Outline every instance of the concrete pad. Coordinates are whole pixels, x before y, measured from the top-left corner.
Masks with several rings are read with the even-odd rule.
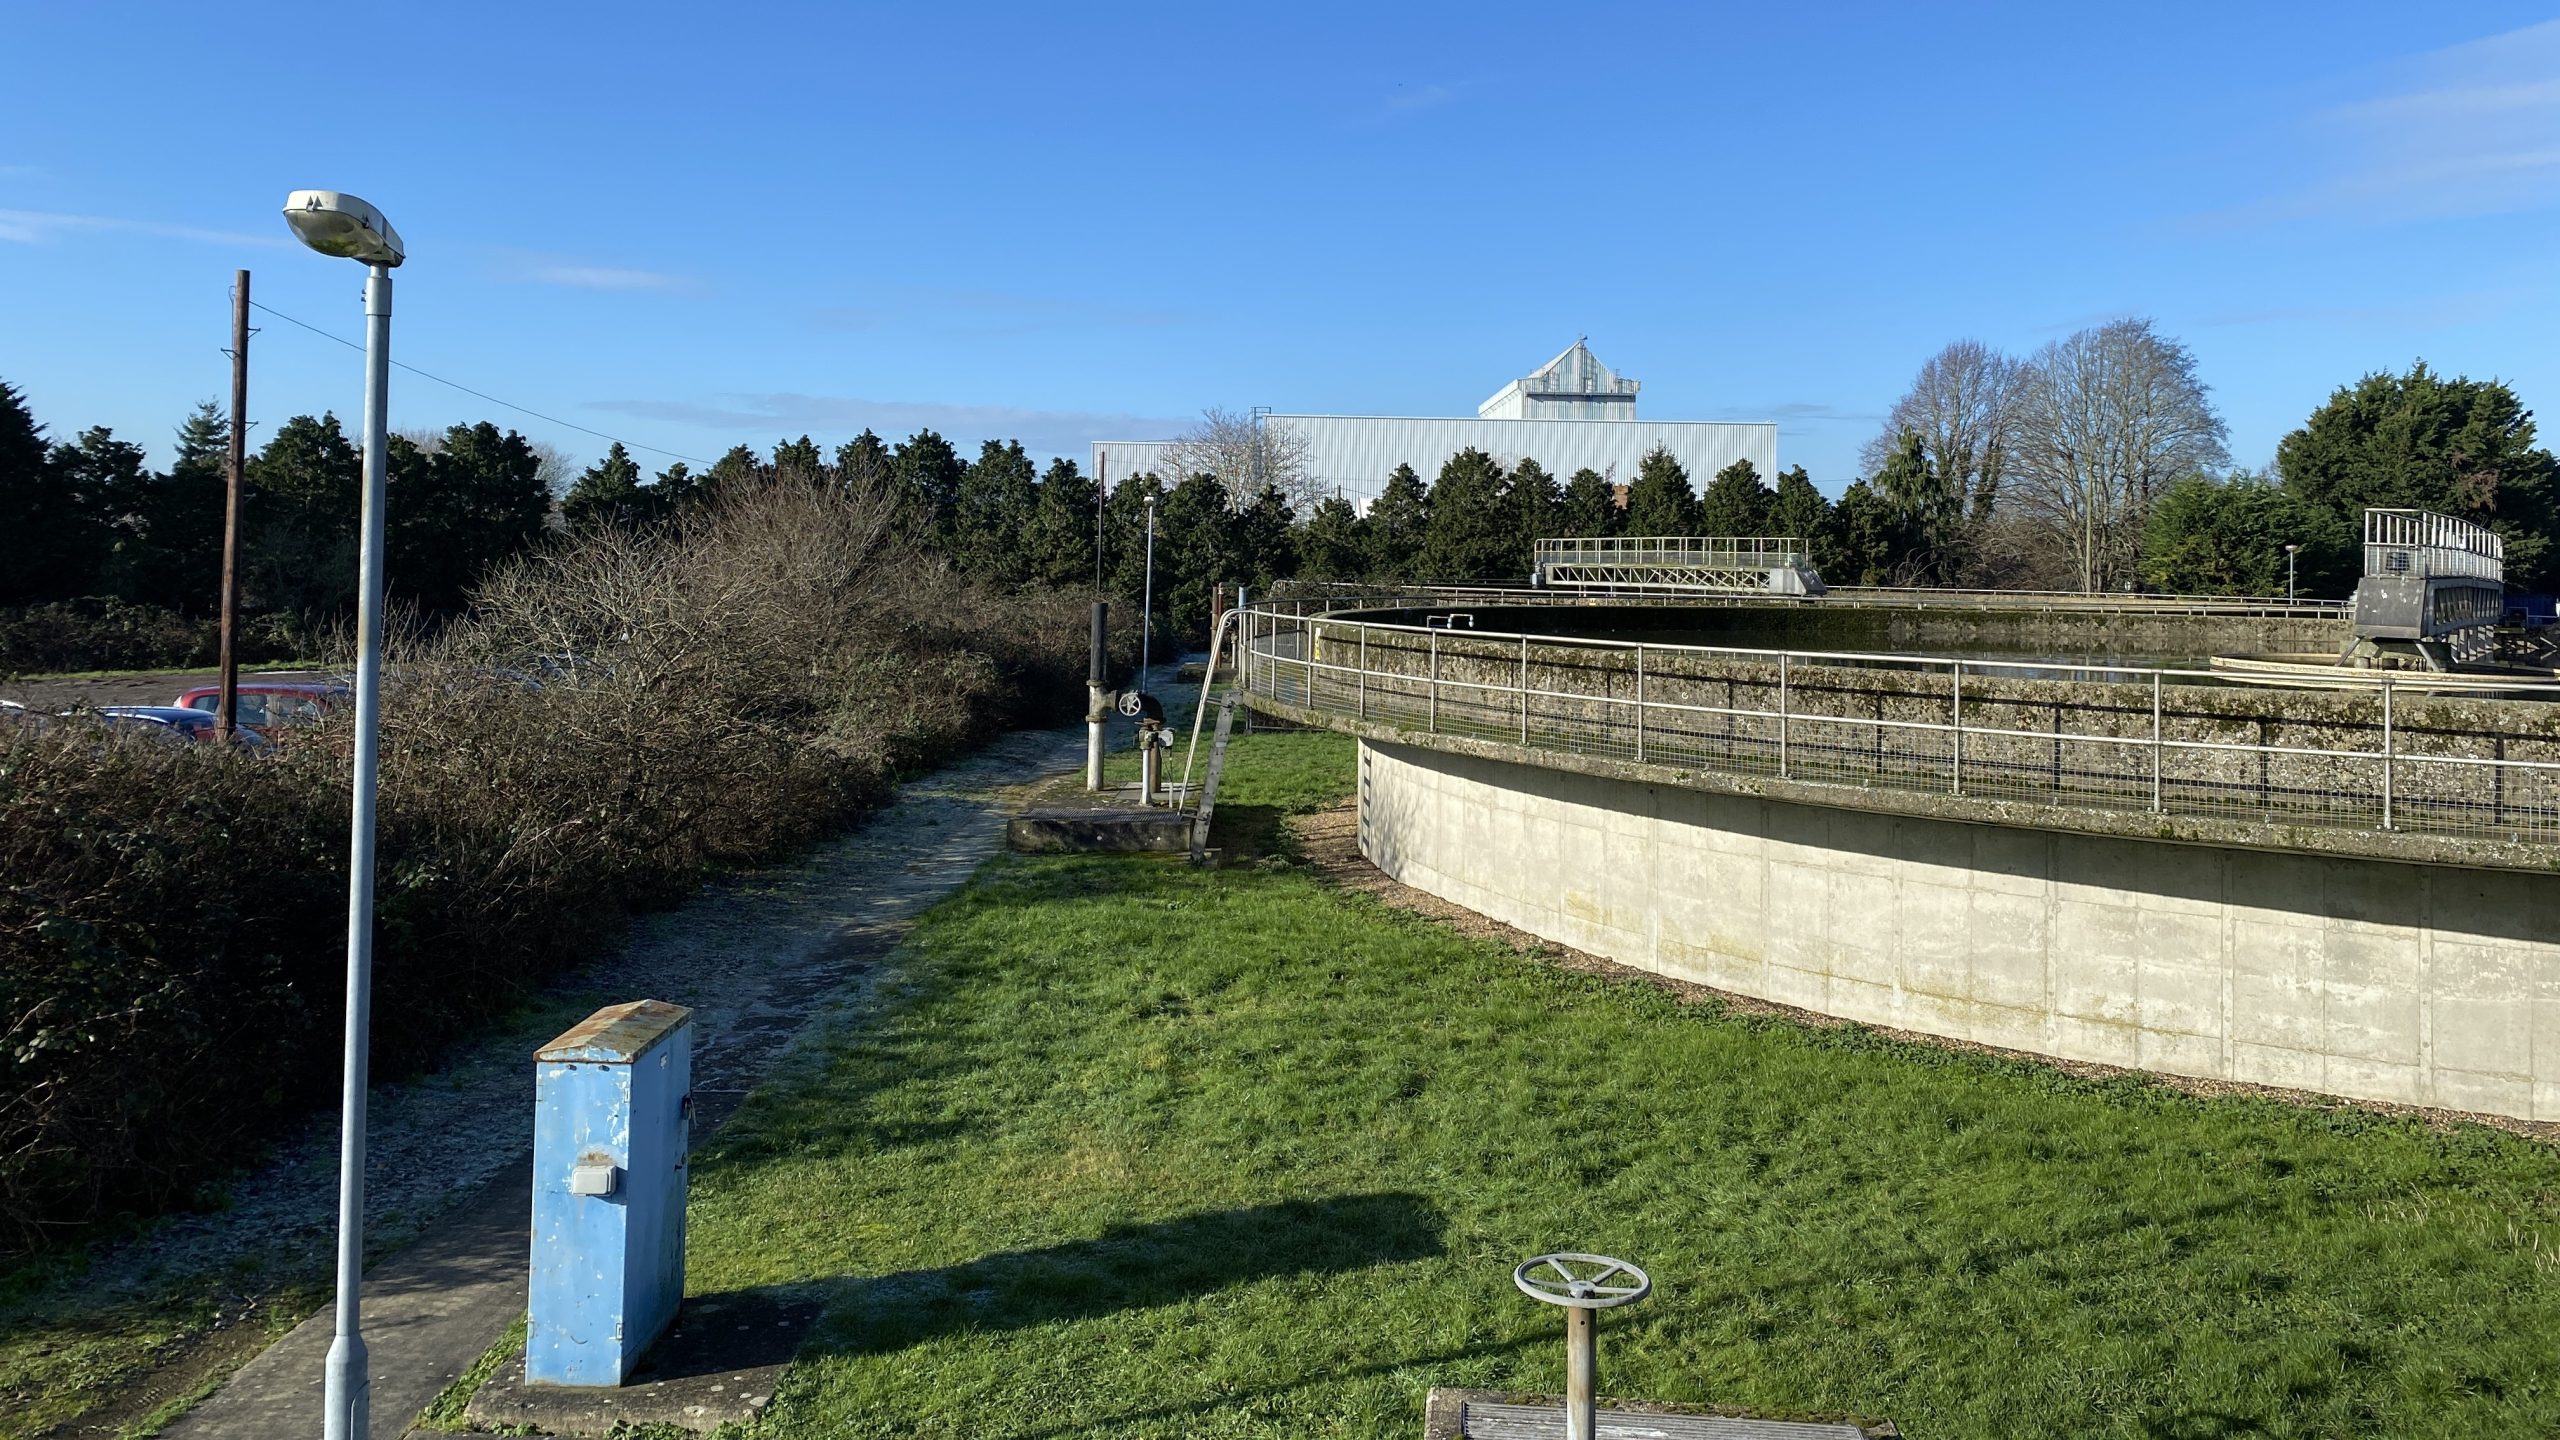
[[[1604,1399],[1597,1415],[1598,1440],[1888,1440],[1901,1434],[1891,1421],[1767,1419],[1736,1409]],[[1434,1386],[1426,1397],[1424,1440],[1538,1440],[1551,1435],[1563,1440],[1566,1430],[1562,1396],[1510,1393]]]
[[[1026,810],[1007,821],[1006,838],[1007,848],[1023,853],[1115,852],[1187,852],[1191,818],[1186,813],[1150,808],[1040,807]]]
[[[527,1385],[520,1351],[472,1397],[465,1416],[476,1427],[525,1427],[554,1436],[608,1436],[624,1426],[665,1425],[705,1434],[726,1423],[747,1424],[761,1415],[823,1306],[815,1301],[752,1292],[687,1299],[672,1326],[628,1381],[620,1387],[577,1388]]]

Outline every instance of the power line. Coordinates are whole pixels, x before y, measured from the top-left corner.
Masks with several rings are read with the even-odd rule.
[[[507,409],[636,450],[641,450],[700,465],[713,463],[704,459],[630,441],[516,404],[394,359],[390,363],[399,369]],[[362,352],[362,345],[252,299],[253,307],[331,341]]]

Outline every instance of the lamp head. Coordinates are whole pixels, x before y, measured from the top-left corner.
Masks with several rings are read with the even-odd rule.
[[[307,246],[323,254],[389,267],[401,265],[406,251],[396,231],[376,208],[355,196],[328,190],[300,190],[290,193],[283,212],[293,231]]]

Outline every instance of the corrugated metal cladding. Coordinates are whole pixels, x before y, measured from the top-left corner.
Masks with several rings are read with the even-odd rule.
[[[1534,458],[1561,483],[1579,468],[1591,468],[1621,484],[1633,481],[1643,457],[1657,447],[1668,449],[1698,486],[1734,460],[1749,459],[1767,481],[1776,475],[1777,428],[1774,422],[1686,422],[1615,420],[1532,420],[1291,415],[1273,414],[1264,423],[1290,430],[1308,442],[1308,473],[1324,486],[1358,502],[1377,496],[1397,464],[1410,464],[1428,484],[1452,455],[1470,446],[1487,451],[1508,470],[1524,458]]]
[[[1636,419],[1636,397],[1641,383],[1621,376],[1597,360],[1587,347],[1587,339],[1580,339],[1532,374],[1512,382],[1479,405],[1478,418],[1489,419]]]
[[[1170,441],[1098,441],[1091,444],[1091,467],[1088,473],[1100,478],[1108,485],[1116,485],[1119,481],[1152,471],[1169,486],[1177,481],[1166,455],[1175,445]]]

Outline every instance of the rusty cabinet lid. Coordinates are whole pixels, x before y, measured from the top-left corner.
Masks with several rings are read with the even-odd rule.
[[[536,1051],[537,1061],[629,1064],[690,1020],[689,1008],[650,999],[603,1007]]]

